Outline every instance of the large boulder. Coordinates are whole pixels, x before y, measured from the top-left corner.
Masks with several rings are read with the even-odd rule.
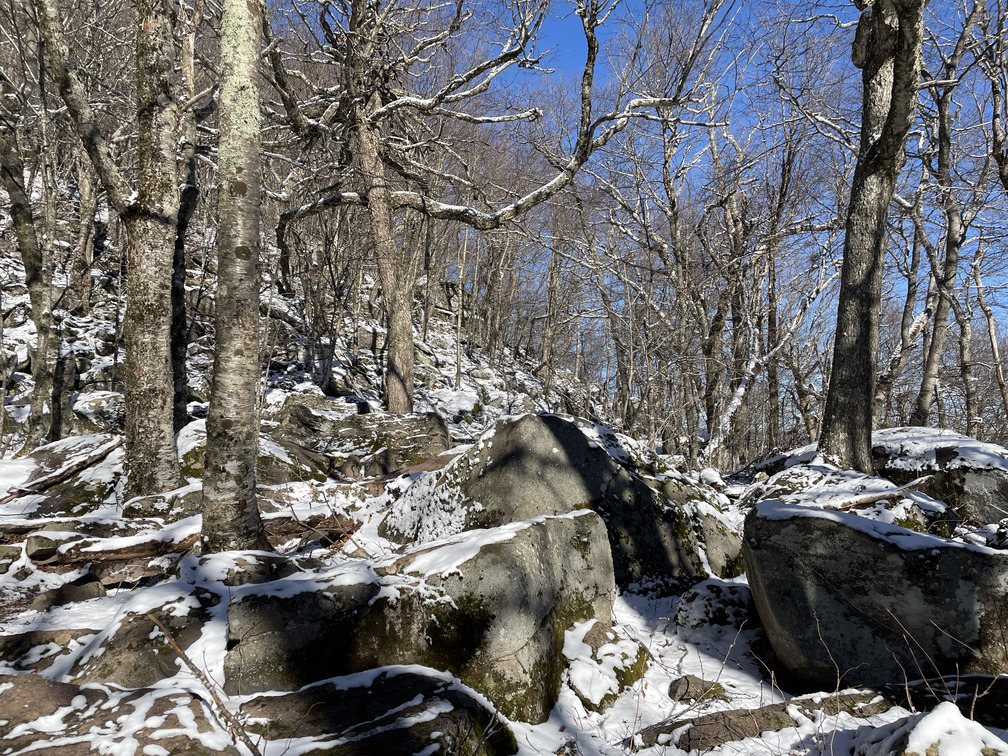
[[[933,498],[944,501],[955,509],[960,518],[979,524],[995,523],[1008,517],[1008,449],[994,444],[981,442],[952,431],[932,428],[900,427],[878,430],[872,434],[873,461],[879,474],[899,484],[904,484],[925,475],[933,476],[922,490]]]
[[[566,514],[584,508],[596,511],[605,520],[618,584],[624,586],[645,581],[689,585],[706,576],[693,523],[684,509],[673,504],[572,423],[555,415],[528,415],[502,421],[441,472],[420,478],[394,505],[380,528],[383,536],[402,543],[428,542],[463,531],[495,527],[536,517]]]
[[[0,486],[0,490],[10,502],[0,508],[0,513],[22,517],[38,518],[56,515],[79,516],[93,512],[104,505],[115,503],[115,487],[122,473],[124,454],[121,437],[102,433],[72,436],[37,448],[24,458],[8,465],[9,474]]]
[[[260,433],[258,448],[256,479],[257,485],[268,486],[296,482],[325,480],[331,468],[331,461],[327,456],[286,438],[274,429],[274,433]],[[206,420],[192,421],[179,432],[178,442],[181,472],[185,478],[194,479],[202,477],[206,446]]]
[[[451,435],[443,419],[435,413],[393,415],[382,412],[357,414],[357,405],[343,401],[332,401],[311,392],[289,395],[276,416],[278,427],[275,435],[331,457],[334,469],[339,469],[347,477],[372,477],[415,465],[437,456],[451,447]]]
[[[558,696],[565,662],[562,654],[565,631],[577,621],[596,620],[594,637],[602,643],[609,628],[615,590],[611,558],[604,525],[596,514],[585,512],[574,516],[545,518],[460,536],[432,547],[420,548],[371,569],[359,566],[347,567],[297,593],[285,589],[282,581],[241,591],[228,608],[229,650],[225,659],[226,691],[242,694],[268,690],[292,690],[328,677],[395,664],[418,664],[449,671],[488,697],[508,718],[544,722]]]
[[[820,690],[834,689],[840,677],[848,684],[880,685],[925,677],[972,672],[996,674],[1008,669],[1008,653],[1003,634],[1008,603],[1008,553],[913,531],[846,512],[824,510],[796,504],[766,499],[755,506],[746,518],[743,551],[753,598],[781,671],[791,676],[796,684]]]

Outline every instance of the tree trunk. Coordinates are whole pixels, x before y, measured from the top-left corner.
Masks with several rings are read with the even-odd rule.
[[[97,210],[98,195],[90,162],[85,151],[79,150],[77,173],[78,179],[78,189],[80,197],[78,217],[79,223],[76,245],[73,280],[72,285],[76,291],[79,302],[79,311],[83,316],[91,313],[91,272],[94,260],[95,236],[95,214]]]
[[[415,281],[415,266],[405,259],[403,250],[395,238],[391,197],[379,151],[379,136],[367,119],[368,112],[378,107],[380,101],[376,92],[367,106],[357,106],[356,133],[368,204],[368,215],[375,246],[375,252],[387,320],[385,399],[388,410],[395,415],[413,412],[414,372],[414,354],[412,316],[412,304]]]
[[[256,465],[259,424],[256,399],[259,367],[259,343],[258,336],[261,173],[262,154],[258,80],[263,6],[254,2],[228,0],[223,4],[220,69],[223,73],[220,95],[218,270],[218,291],[215,309],[216,350],[210,408],[207,421],[207,447],[204,469],[203,508],[203,539],[206,550],[269,549],[256,500]]]
[[[914,239],[911,246],[909,266],[907,272],[907,288],[901,320],[900,339],[900,346],[893,352],[877,380],[873,408],[873,421],[877,423],[883,407],[889,400],[893,386],[901,374],[916,340],[926,326],[932,312],[926,308],[918,316],[914,317],[918,288],[917,278],[920,264],[921,230],[915,228]]]
[[[973,272],[974,278],[977,288],[977,301],[986,318],[988,337],[992,352],[995,375],[1002,399],[1006,417],[1008,417],[1008,384],[1006,380],[1001,358],[995,322],[992,309],[987,302],[979,264],[982,255],[982,251],[977,253],[974,261]]]
[[[52,284],[53,264],[51,251],[38,241],[34,213],[24,183],[24,167],[17,144],[16,133],[16,113],[7,108],[6,104],[16,102],[5,97],[6,92],[0,83],[0,166],[0,184],[9,196],[11,218],[25,272],[33,320],[37,335],[36,347],[31,354],[31,364],[34,383],[29,423],[29,430],[25,445],[26,450],[33,449],[48,437],[52,421],[53,383],[55,364],[55,339],[52,314]]]
[[[863,113],[860,148],[848,209],[832,366],[818,452],[836,465],[869,473],[873,470],[871,454],[872,408],[875,386],[888,209],[900,171],[905,161],[904,144],[915,117],[917,83],[920,75],[923,28],[923,0],[881,0],[863,12],[854,43],[854,64],[863,68]]]
[[[197,206],[199,197],[196,168],[196,148],[197,138],[195,109],[191,107],[182,114],[179,126],[180,137],[178,162],[180,191],[180,199],[173,256],[171,297],[172,307],[171,330],[171,353],[173,384],[173,429],[177,434],[188,422],[188,386],[186,362],[189,333],[185,299],[186,264],[185,243],[189,224]],[[204,5],[202,0],[198,0],[185,20],[187,27],[182,46],[181,65],[185,82],[185,91],[188,98],[195,98],[195,45],[197,28],[202,21]]]
[[[127,312],[125,322],[126,364],[126,440],[127,498],[175,488],[181,479],[173,429],[172,375],[170,357],[171,277],[179,199],[176,163],[176,145],[179,101],[175,63],[173,18],[174,6],[166,0],[140,0],[137,5],[136,59],[138,128],[138,191],[135,197],[116,164],[72,63],[57,4],[52,0],[36,0],[36,7],[53,74],[78,134],[115,210],[126,225],[129,238],[127,256]]]
[[[170,351],[170,335],[172,311],[171,282],[179,204],[176,159],[178,95],[174,65],[173,5],[165,0],[139,0],[138,5],[137,51],[138,143],[139,193],[133,212],[125,218],[129,231],[127,298],[125,322],[126,374],[127,498],[175,488],[180,478],[173,423],[173,380]]]
[[[967,228],[961,209],[954,193],[951,170],[952,155],[951,132],[953,127],[951,109],[953,87],[946,86],[936,99],[938,128],[938,168],[932,171],[941,191],[941,202],[945,213],[946,225],[944,262],[940,273],[936,256],[926,239],[925,242],[939,296],[936,305],[930,346],[924,365],[921,385],[911,423],[918,426],[927,425],[930,408],[935,392],[941,360],[949,325],[949,312],[956,281],[960,252]],[[951,78],[955,76],[955,68],[948,72]]]

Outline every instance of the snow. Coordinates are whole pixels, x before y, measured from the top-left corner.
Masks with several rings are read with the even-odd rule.
[[[947,701],[938,704],[931,712],[917,714],[870,731],[857,733],[852,739],[850,752],[857,756],[887,756],[898,747],[902,747],[901,753],[935,756],[1003,756],[1008,753],[1008,744],[984,727],[965,718],[956,705]]]
[[[1008,450],[1000,446],[975,440],[961,434],[946,429],[919,427],[899,427],[874,431],[872,438],[873,446],[882,447],[891,459],[887,464],[894,468],[914,471],[936,467],[948,469],[963,467],[1008,470]],[[936,459],[940,450],[949,450],[950,458]]]

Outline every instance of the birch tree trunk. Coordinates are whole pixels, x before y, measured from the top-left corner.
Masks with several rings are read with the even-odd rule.
[[[832,366],[818,450],[834,464],[868,473],[873,471],[871,452],[872,408],[875,389],[887,220],[897,178],[905,162],[904,144],[915,118],[917,85],[920,79],[924,0],[880,0],[863,11],[855,37],[853,60],[863,71],[863,113],[859,154],[853,178],[847,220]]]
[[[203,506],[203,547],[210,552],[239,549],[269,549],[256,500],[256,465],[259,421],[256,400],[259,360],[258,328],[261,173],[262,155],[258,81],[263,5],[245,0],[225,0],[222,14],[219,161],[218,289],[215,308],[216,349],[210,407],[207,422],[207,446],[204,469]]]

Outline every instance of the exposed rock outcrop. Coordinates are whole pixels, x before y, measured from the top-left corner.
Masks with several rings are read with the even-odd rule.
[[[474,756],[501,756],[517,752],[516,740],[506,722],[470,692],[443,673],[391,669],[372,671],[309,686],[292,693],[251,698],[241,706],[240,715],[250,731],[274,742],[294,738],[327,736],[339,743],[326,753],[349,756],[366,753],[388,756],[412,756],[417,753],[465,753]]]
[[[994,444],[980,442],[963,435],[943,429],[898,427],[875,431],[872,437],[874,465],[879,474],[901,485],[921,476],[930,475],[931,479],[922,490],[933,498],[944,501],[955,509],[960,518],[978,524],[996,523],[1008,517],[1008,449]]]

